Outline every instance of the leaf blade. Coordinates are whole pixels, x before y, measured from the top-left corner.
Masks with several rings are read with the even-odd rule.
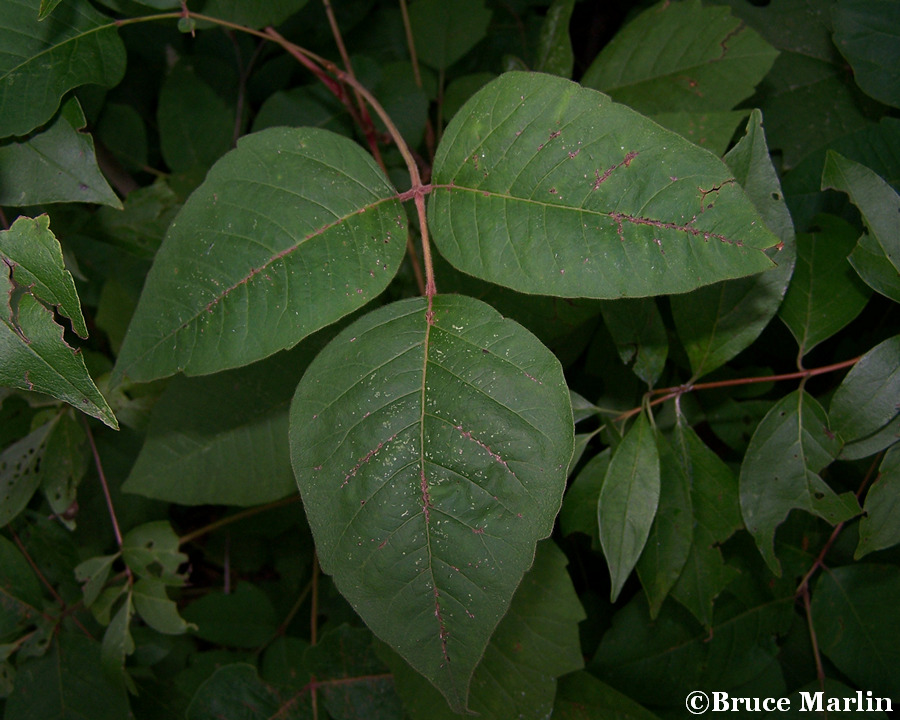
[[[774,266],[762,250],[777,243],[720,159],[602,95],[557,77],[508,72],[476,93],[448,126],[437,153],[428,216],[440,254],[464,272],[522,292],[569,297],[636,297],[686,291],[722,279],[760,272]]]
[[[191,376],[245,365],[292,346],[311,333],[356,309],[381,292],[396,273],[405,250],[406,216],[393,188],[375,163],[356,143],[321,129],[273,128],[241,138],[237,148],[219,160],[173,221],[153,265],[118,359],[115,376],[145,381],[184,371]]]
[[[374,311],[347,328],[318,356],[300,382],[291,409],[291,446],[292,462],[324,571],[333,574],[336,584],[373,631],[436,685],[454,708],[465,708],[471,675],[516,586],[533,559],[535,542],[549,534],[561,502],[574,433],[570,400],[558,362],[532,335],[485,304],[462,296],[436,296],[430,310],[424,298],[401,301]]]

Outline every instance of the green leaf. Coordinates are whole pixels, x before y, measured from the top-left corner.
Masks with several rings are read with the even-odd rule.
[[[101,666],[109,678],[116,682],[121,682],[127,687],[132,688],[132,684],[125,674],[125,659],[135,651],[135,644],[130,631],[131,622],[134,612],[131,592],[126,592],[124,600],[113,616],[105,631],[101,645]]]
[[[231,592],[227,594],[218,591],[209,593],[187,606],[183,612],[183,618],[188,622],[197,626],[196,635],[202,639],[230,647],[251,648],[262,646],[274,636],[278,629],[279,619],[267,595],[257,586],[243,581]]]
[[[45,655],[20,663],[17,671],[14,690],[6,700],[5,720],[32,720],[39,718],[66,720],[79,720],[84,717],[93,720],[121,720],[132,717],[125,689],[98,670],[100,662],[100,645],[80,633],[62,631]]]
[[[609,94],[617,101],[631,106],[643,113],[682,111],[707,111],[730,110],[750,95],[771,67],[778,53],[751,28],[732,15],[728,8],[712,6],[703,7],[699,0],[675,3],[660,3],[646,10],[620,30],[595,59],[582,78],[583,84]]]
[[[45,393],[70,404],[115,429],[119,426],[112,411],[88,374],[81,356],[63,340],[63,328],[55,323],[52,312],[35,299],[33,295],[26,292],[18,297],[18,305],[15,312],[7,303],[5,317],[0,319],[0,385]],[[12,281],[4,274],[0,282],[0,293],[8,299],[13,289]]]
[[[153,265],[119,357],[115,373],[141,382],[184,371],[191,376],[244,365],[292,346],[316,330],[357,309],[383,291],[396,272],[406,247],[406,216],[394,190],[370,156],[352,141],[322,130],[273,128],[246,137],[211,169],[205,182],[193,193],[172,224]]]
[[[112,555],[92,557],[79,564],[75,569],[75,576],[79,582],[83,583],[84,606],[90,608],[95,603],[104,587],[108,578],[114,562],[121,556],[120,552]]]
[[[776,269],[754,277],[719,283],[671,298],[671,307],[678,334],[688,354],[695,379],[719,367],[753,343],[773,318],[783,299],[795,262],[794,231],[789,212],[783,198],[777,173],[772,165],[759,111],[754,109],[748,122],[746,133],[725,158],[737,181],[741,184],[766,225],[779,239],[778,252],[771,255],[777,264]]]
[[[166,78],[160,91],[157,115],[159,127],[161,152],[166,163],[173,172],[187,172],[198,168],[207,169],[232,147],[234,128],[234,113],[206,82],[198,77],[188,62],[179,62]]]
[[[548,717],[553,710],[558,678],[583,667],[577,628],[584,615],[566,568],[567,558],[551,540],[538,545],[534,565],[525,576],[512,601],[508,612],[498,626],[472,679],[470,708],[485,720],[505,720],[511,717]],[[452,720],[458,717],[427,682],[394,654],[395,661],[391,664],[398,690],[413,720]]]
[[[56,423],[47,441],[41,462],[41,487],[51,509],[69,529],[74,529],[74,523],[69,514],[76,508],[77,489],[87,468],[87,438],[82,427],[76,420],[73,413],[67,411]]]
[[[852,271],[846,259],[856,244],[858,232],[851,226],[836,216],[820,215],[815,218],[815,226],[812,233],[797,235],[797,265],[778,313],[798,342],[801,356],[805,355],[821,342],[829,338],[851,322],[863,310],[871,294]]]
[[[197,626],[187,622],[179,616],[177,604],[168,597],[166,586],[163,582],[145,577],[138,580],[133,587],[133,596],[134,609],[149,626],[158,632],[166,634],[182,634],[192,629],[196,630]]]
[[[440,0],[418,0],[409,7],[409,18],[417,54],[419,60],[436,69],[445,69],[461,58],[487,34],[487,28],[491,18],[491,11],[485,8],[483,0],[455,0],[451,3]]]
[[[777,243],[720,159],[600,94],[557,77],[508,72],[479,91],[448,126],[436,156],[428,216],[440,253],[461,271],[524,292],[565,297],[621,298],[683,292],[718,280],[756,273],[774,266],[763,250]]]
[[[900,108],[900,24],[900,6],[891,0],[840,0],[833,5],[834,43],[852,67],[855,81],[867,94],[883,103]]]
[[[895,566],[858,564],[834,569],[823,574],[815,585],[811,605],[811,621],[816,631],[819,648],[839,670],[861,688],[872,691],[874,696],[900,698],[900,680],[895,669],[900,665],[900,622],[895,611],[895,601],[900,591],[900,570]]]
[[[839,458],[843,460],[856,460],[872,456],[896,443],[900,435],[900,413],[887,424],[874,433],[861,439],[844,445]]]
[[[29,290],[35,297],[48,304],[57,306],[61,315],[70,319],[74,332],[85,339],[88,335],[73,277],[65,267],[61,246],[49,227],[50,218],[46,215],[41,215],[37,218],[19,217],[7,231],[0,231],[0,257],[11,269],[14,283]]]
[[[690,482],[694,523],[692,543],[681,573],[671,591],[671,596],[686,608],[706,627],[712,627],[714,615],[713,606],[715,599],[734,579],[739,571],[725,563],[720,548],[742,525],[737,479],[728,467],[697,435],[692,428],[679,421],[674,436],[674,444],[678,458]]]
[[[569,30],[570,22],[575,3],[574,0],[554,0],[548,8],[547,13],[543,21],[537,47],[537,56],[534,66],[535,71],[571,78],[574,66],[574,57]]]
[[[778,596],[764,586],[741,587],[741,593],[728,593],[717,602],[714,624],[706,629],[677,604],[665,603],[655,621],[650,620],[644,595],[639,594],[613,616],[611,628],[606,632],[589,669],[613,687],[649,706],[673,708],[677,717],[684,717],[685,698],[690,691],[698,689],[729,691],[739,687],[776,662],[777,647],[773,635],[785,631],[792,618],[793,598],[791,594]],[[780,687],[766,689],[777,697],[783,693],[783,680]]]
[[[247,2],[243,0],[208,0],[203,7],[204,14],[211,17],[228,21],[242,26],[258,29],[268,26],[278,26],[306,5],[307,0],[268,0],[264,2]]]
[[[83,202],[98,203],[120,209],[123,205],[98,167],[93,141],[90,135],[81,131],[84,126],[84,117],[72,119],[64,113],[56,117],[48,126],[20,140],[11,140],[0,143],[0,204],[16,206],[37,205],[65,202]],[[75,106],[79,114],[78,100],[72,99],[67,106]]]
[[[5,448],[0,455],[0,527],[5,526],[25,508],[41,482],[40,463],[46,444],[46,440],[54,425],[52,421],[42,425],[23,438]]]
[[[599,718],[608,718],[612,720],[658,720],[657,716],[628,697],[586,672],[578,672],[566,676],[560,679],[558,692],[553,714],[554,720],[595,720]]]
[[[395,303],[368,314],[346,329],[318,355],[300,382],[291,409],[291,449],[293,465],[322,566],[371,629],[439,688],[454,709],[465,709],[471,675],[524,572],[532,563],[536,541],[550,534],[561,501],[574,440],[571,403],[558,361],[530,333],[479,301],[462,296],[436,296],[431,307],[422,297]]]
[[[298,492],[290,463],[288,440],[288,410],[297,382],[321,344],[308,341],[292,350],[247,367],[198,378],[175,377],[153,407],[146,441],[123,487],[124,491],[184,505],[216,504],[250,506],[273,501]]]
[[[850,371],[836,391],[831,401],[830,412],[832,428],[846,443],[871,435],[892,420],[900,410],[900,334],[879,344],[866,353]]]
[[[664,368],[668,351],[668,339],[665,327],[654,299],[649,298],[613,300],[601,303],[601,311],[607,328],[615,343],[621,360],[627,365],[633,362],[633,372],[651,388],[659,378]]]
[[[374,720],[392,720],[403,715],[402,705],[394,687],[395,681],[387,671],[386,665],[376,654],[373,646],[371,633],[366,630],[342,625],[324,635],[317,644],[308,648],[303,658],[304,664],[317,681],[324,681],[318,690],[322,702],[331,716],[337,720],[354,720],[363,718]]]
[[[223,718],[238,717],[233,714],[239,709],[241,720],[270,720],[276,717],[280,720],[308,720],[313,716],[307,702],[297,702],[297,691],[290,689],[278,688],[262,681],[253,665],[242,663],[232,663],[219,668],[196,692],[187,710],[186,716],[188,720],[219,720]]]
[[[598,514],[597,510],[601,490],[608,468],[612,452],[608,448],[590,459],[570,485],[564,498],[559,520],[561,533],[565,537],[574,532],[581,532],[592,538],[592,547],[601,550],[599,542]]]
[[[635,568],[647,596],[651,617],[656,617],[662,604],[681,574],[689,555],[693,542],[693,511],[691,499],[691,463],[685,452],[686,447],[675,439],[679,446],[674,448],[662,434],[656,437],[660,467],[660,484],[658,508],[646,543]]]
[[[660,467],[654,429],[645,413],[641,413],[614,452],[601,489],[598,504],[599,537],[611,576],[611,601],[615,601],[641,554],[648,537],[658,507],[660,492]]]
[[[876,238],[871,235],[864,234],[848,259],[850,263],[866,284],[876,291],[900,304],[900,273],[890,261]]]
[[[4,0],[3,22],[0,26],[0,46],[6,51],[0,57],[0,138],[12,135],[22,136],[49,120],[57,111],[62,97],[71,89],[90,83],[110,87],[121,81],[125,68],[125,51],[114,24],[88,4],[68,2],[43,21],[37,21],[41,0]]]
[[[38,19],[43,21],[50,14],[61,1],[62,0],[41,0]]]
[[[854,204],[858,207],[869,232],[878,242],[887,258],[898,272],[900,272],[900,198],[890,185],[868,168],[852,161],[830,150],[826,155],[822,178],[822,190],[831,188],[847,193]]]
[[[147,131],[143,117],[137,109],[128,104],[106,103],[94,129],[97,140],[130,170],[143,170],[149,166]]]
[[[863,509],[864,514],[859,527],[860,540],[854,556],[857,560],[871,552],[894,546],[900,542],[900,523],[896,522],[900,507],[900,444],[895,444],[885,455],[880,465],[878,477],[867,493]]]
[[[19,631],[32,624],[41,610],[43,603],[41,587],[33,570],[19,549],[10,541],[0,535],[0,642],[17,639]],[[0,652],[0,659],[6,659]]]
[[[185,577],[178,574],[178,568],[189,560],[186,554],[178,552],[179,541],[169,521],[155,521],[135,527],[125,534],[122,543],[122,552],[123,560],[133,572],[142,577],[159,579],[170,585],[182,585]]]
[[[740,484],[741,508],[746,527],[754,538],[760,551],[773,573],[780,576],[781,566],[774,552],[775,530],[792,509],[801,509],[821,517],[833,525],[847,520],[859,513],[858,504],[851,491],[838,496],[817,474],[831,462],[839,451],[841,443],[828,428],[828,417],[818,402],[802,389],[783,397],[763,419],[755,430],[741,467]]]

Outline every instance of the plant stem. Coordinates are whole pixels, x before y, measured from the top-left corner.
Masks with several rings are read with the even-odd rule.
[[[107,480],[103,468],[101,459],[99,455],[90,425],[86,417],[82,414],[80,418],[85,430],[89,443],[105,498],[114,532],[114,534],[120,551],[123,545],[123,537],[118,523]],[[131,578],[130,569],[129,571],[129,581]]]

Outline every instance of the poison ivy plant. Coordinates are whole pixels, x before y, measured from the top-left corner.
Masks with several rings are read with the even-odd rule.
[[[574,0],[383,0],[240,2],[229,0],[0,0],[0,253],[4,302],[0,350],[0,712],[3,720],[58,718],[410,718],[677,717],[692,691],[792,700],[899,702],[897,632],[900,383],[897,12],[885,0],[667,1],[633,8]]]

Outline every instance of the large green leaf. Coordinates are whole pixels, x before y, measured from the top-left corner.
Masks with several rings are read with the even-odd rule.
[[[192,376],[247,364],[292,346],[316,330],[357,309],[381,292],[395,275],[406,246],[406,216],[394,190],[370,156],[351,140],[317,129],[272,128],[245,137],[211,169],[205,182],[192,194],[172,224],[154,262],[119,357],[116,373],[144,382],[183,370]]]
[[[900,510],[900,444],[895,444],[885,455],[880,467],[877,479],[867,493],[864,506],[865,515],[861,521],[859,530],[860,540],[854,556],[856,560],[871,552],[900,544],[900,524],[896,521]]]
[[[472,679],[470,708],[485,720],[505,720],[510,717],[546,717],[552,712],[558,677],[583,667],[577,628],[584,615],[566,568],[567,558],[551,540],[538,545],[534,565],[525,576],[510,605],[510,609],[498,626]],[[396,661],[391,664],[398,690],[413,720],[452,720],[459,718],[425,680],[394,654]]]
[[[892,420],[900,411],[898,400],[900,396],[900,334],[882,342],[867,352],[846,376],[832,398],[829,410],[833,429],[846,442],[858,440],[875,432]]]
[[[315,359],[299,384],[291,409],[291,457],[322,566],[372,630],[437,687],[455,710],[466,708],[470,679],[491,635],[534,556],[535,542],[549,534],[561,503],[573,440],[571,403],[558,361],[530,333],[479,301],[461,296],[436,296],[432,306],[423,298],[398,302],[368,314],[346,329]]]
[[[557,77],[508,72],[479,91],[449,124],[437,153],[428,213],[435,240],[443,256],[462,271],[523,292],[570,297],[612,298],[682,292],[716,281],[753,274],[774,266],[763,250],[777,243],[727,167],[718,158],[601,94]]]
[[[900,196],[891,186],[866,166],[854,162],[830,150],[826,156],[822,179],[822,190],[832,188],[847,193],[862,215],[869,232],[874,237],[893,266],[900,274]]]
[[[611,600],[615,601],[642,552],[657,511],[660,494],[660,476],[659,457],[654,430],[645,413],[641,413],[613,454],[600,492],[598,504],[599,537],[611,576]]]
[[[119,82],[125,70],[125,52],[114,23],[86,3],[67,2],[42,21],[37,21],[41,0],[4,0],[0,32],[0,107],[0,137],[24,135],[50,119],[56,111],[64,94],[75,87],[89,83],[111,86]]]
[[[836,216],[821,215],[816,217],[813,232],[797,236],[797,265],[779,312],[781,318],[794,336],[800,348],[800,356],[805,355],[819,343],[835,334],[854,319],[867,304],[871,293],[855,274],[847,259],[857,242],[858,230]]]
[[[78,101],[74,99],[68,102],[62,112],[47,126],[18,141],[10,140],[0,144],[0,204],[20,206],[65,202],[98,203],[121,209],[122,205],[98,167],[93,140],[89,134],[83,132],[86,122]]]
[[[741,509],[748,530],[754,537],[762,555],[773,572],[780,577],[781,567],[774,551],[774,532],[792,509],[801,509],[819,516],[833,524],[844,521],[859,513],[859,507],[852,492],[838,496],[817,474],[832,461],[840,449],[840,440],[828,429],[828,417],[817,401],[802,389],[787,395],[772,408],[755,430],[741,467],[740,484]]]
[[[896,599],[900,590],[900,570],[895,566],[858,564],[834,569],[823,574],[815,586],[811,606],[811,619],[817,635],[819,648],[841,671],[860,687],[872,691],[874,696],[898,698],[900,694],[900,679],[896,671],[900,663],[900,618],[896,611]]]
[[[766,74],[778,54],[757,32],[732,15],[728,7],[702,6],[700,0],[674,3],[660,3],[646,10],[620,30],[604,48],[582,78],[582,84],[610,94],[614,99],[645,113],[681,111],[729,110],[752,94],[754,87]]]
[[[833,16],[835,44],[853,68],[854,80],[866,93],[880,101],[895,107],[900,107],[900,5],[892,0],[840,0],[834,4]]]
[[[296,484],[290,465],[288,442],[288,407],[302,372],[321,345],[307,342],[288,352],[279,354],[248,367],[197,378],[175,377],[153,408],[145,443],[123,487],[124,491],[186,505],[215,504],[250,506],[273,501],[296,492]]]
[[[770,158],[760,112],[756,109],[751,115],[745,135],[724,158],[736,179],[743,187],[767,226],[780,240],[779,251],[771,255],[777,264],[775,269],[757,276],[722,282],[671,298],[672,311],[679,337],[686,349],[695,379],[719,367],[752,344],[772,319],[781,303],[795,264],[794,230],[790,215],[783,198],[778,177]]]

